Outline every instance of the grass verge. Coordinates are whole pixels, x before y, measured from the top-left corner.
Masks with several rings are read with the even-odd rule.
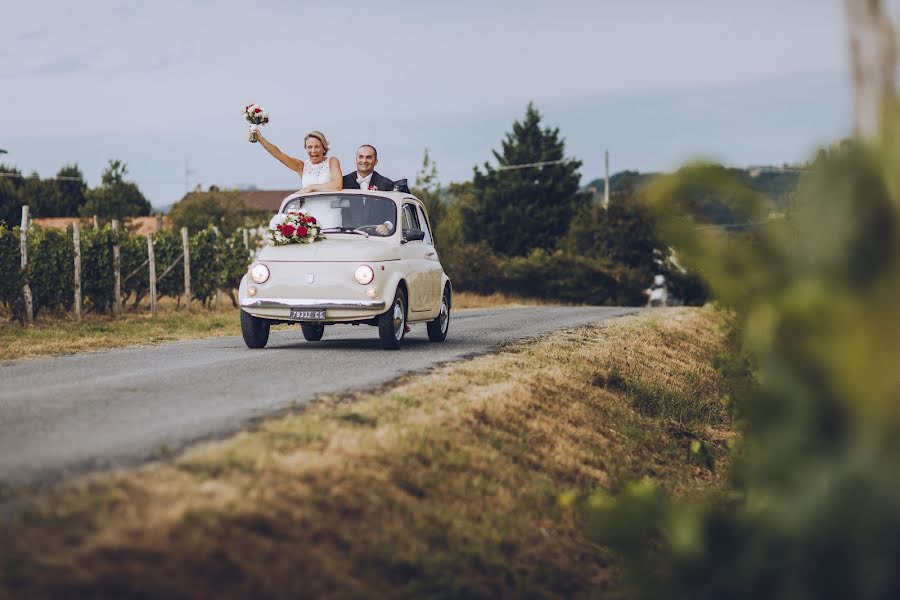
[[[158,344],[179,340],[240,335],[239,310],[225,297],[219,308],[204,309],[196,303],[189,311],[176,307],[175,301],[167,298],[160,301],[157,317],[152,317],[148,309],[132,310],[115,319],[109,316],[90,314],[79,320],[68,314],[41,314],[33,325],[28,327],[9,321],[9,315],[0,310],[0,361]],[[461,292],[454,295],[454,310],[549,304],[540,300],[520,299],[501,294],[483,295]]]
[[[219,308],[206,309],[196,303],[190,310],[178,309],[174,301],[167,299],[160,302],[157,316],[151,316],[149,310],[127,311],[117,318],[105,315],[87,314],[79,321],[69,314],[41,314],[32,326],[24,326],[16,322],[10,322],[7,315],[0,314],[0,360],[39,357],[136,346],[151,345],[186,339],[240,335],[239,312],[226,297]]]
[[[0,549],[0,594],[27,597],[385,597],[600,597],[617,595],[611,553],[587,540],[580,506],[598,487],[614,494],[635,478],[651,477],[673,494],[721,493],[727,441],[732,435],[719,399],[723,383],[710,364],[725,347],[712,310],[664,309],[547,336],[543,340],[405,378],[387,390],[348,397],[323,397],[302,411],[266,421],[231,439],[198,447],[171,461],[131,472],[83,478],[31,499],[29,508],[6,524],[6,543]],[[700,439],[710,447],[711,461],[703,466],[689,459],[691,442]],[[660,389],[666,392],[647,409],[648,398]]]

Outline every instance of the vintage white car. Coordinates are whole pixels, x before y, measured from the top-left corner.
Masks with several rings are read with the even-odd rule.
[[[267,344],[271,324],[299,323],[306,341],[320,341],[327,325],[343,323],[377,325],[382,348],[399,349],[408,323],[427,323],[428,340],[441,343],[447,336],[452,302],[452,285],[441,265],[424,205],[421,201],[408,193],[352,190],[306,194],[294,193],[283,200],[279,213],[298,210],[314,217],[326,238],[316,242],[265,246],[258,254],[240,283],[241,329],[248,348],[262,348]]]

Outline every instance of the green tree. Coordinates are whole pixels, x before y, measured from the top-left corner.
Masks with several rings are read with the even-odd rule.
[[[52,179],[41,179],[37,173],[33,173],[28,177],[23,179],[22,185],[19,191],[22,203],[29,206],[31,216],[36,218],[41,217],[46,217],[61,216],[56,214],[54,209],[56,192],[55,183]]]
[[[86,200],[79,213],[86,218],[95,215],[109,219],[115,218],[123,220],[128,217],[147,216],[151,213],[151,205],[134,183],[125,181],[124,176],[128,173],[126,164],[118,160],[110,160],[108,166],[103,172],[101,186],[87,191]]]
[[[643,198],[634,192],[613,193],[607,208],[598,203],[581,207],[561,245],[568,251],[583,256],[605,259],[637,270],[649,278],[658,271],[658,261],[668,253],[665,246],[657,239],[654,220]]]
[[[425,204],[432,230],[436,239],[438,238],[437,230],[446,213],[446,205],[438,179],[438,173],[436,165],[430,157],[427,146],[424,151],[422,164],[416,175],[415,183],[411,191],[417,197]]]
[[[87,186],[82,173],[76,164],[64,166],[58,171],[55,182],[52,207],[54,214],[49,216],[79,216],[79,211],[86,201]]]
[[[212,186],[208,192],[196,190],[174,205],[168,214],[175,228],[187,227],[191,232],[200,231],[211,225],[217,226],[223,235],[228,236],[241,227],[254,227],[265,220],[267,212],[246,205],[241,193],[236,191],[222,191]]]
[[[21,177],[21,172],[16,168],[0,163],[0,221],[4,222],[11,227],[20,223],[22,202],[21,189],[23,181]]]
[[[564,141],[559,136],[558,128],[541,128],[541,115],[530,102],[523,120],[514,122],[511,132],[502,143],[502,152],[492,152],[500,165],[496,169],[485,162],[483,173],[477,166],[474,171],[472,200],[463,206],[463,229],[466,241],[472,243],[484,240],[497,254],[512,256],[524,255],[534,248],[555,249],[558,239],[564,236],[578,207],[587,201],[587,195],[579,191],[579,176],[580,161],[564,159]],[[548,162],[554,163],[532,166],[522,166]]]

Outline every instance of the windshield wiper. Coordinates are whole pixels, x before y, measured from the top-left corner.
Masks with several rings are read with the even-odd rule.
[[[365,236],[367,239],[370,235],[366,232],[355,228],[349,227],[331,227],[320,230],[324,233],[333,233],[337,232],[342,233],[350,233]]]

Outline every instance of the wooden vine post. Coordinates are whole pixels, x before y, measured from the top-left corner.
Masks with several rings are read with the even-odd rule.
[[[157,311],[157,285],[154,247],[152,238],[152,234],[148,234],[147,237],[148,255],[149,267],[149,276],[150,298],[151,315],[155,316]]]
[[[26,323],[30,326],[33,322],[33,304],[32,293],[27,278],[27,253],[28,245],[27,240],[28,236],[29,216],[29,207],[23,204],[22,211],[22,217],[20,237],[20,243],[21,265],[24,281],[22,290],[25,304],[25,311]]]
[[[217,311],[220,307],[221,299],[221,287],[217,281],[215,299],[215,303],[214,307]],[[219,228],[213,224],[212,228],[216,236],[218,244],[220,235]]]
[[[120,247],[118,238],[119,226],[119,221],[116,219],[112,219],[112,230],[115,234],[115,238],[113,248],[114,291],[113,316],[120,316],[122,300],[121,295],[121,268]]]
[[[80,226],[77,220],[73,222],[74,269],[74,307],[76,319],[81,319],[82,315],[82,293],[81,270]]]
[[[186,308],[190,308],[191,296],[190,259],[189,240],[187,227],[182,227],[181,229],[183,249],[184,271],[185,304]]]

